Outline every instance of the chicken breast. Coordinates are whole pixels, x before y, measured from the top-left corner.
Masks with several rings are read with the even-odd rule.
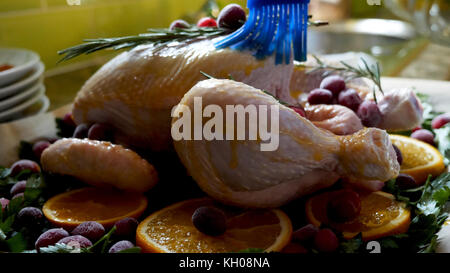
[[[216,50],[213,44],[216,40],[203,40],[186,43],[174,43],[166,47],[156,48],[151,45],[142,45],[121,54],[105,65],[87,81],[75,99],[73,113],[76,123],[104,123],[116,128],[116,140],[125,145],[158,151],[170,149],[172,141],[170,131],[170,114],[172,109],[181,99],[185,93],[199,81],[206,78],[201,74],[202,71],[216,78],[231,78],[259,89],[268,91],[285,102],[295,105],[299,103],[300,94],[304,94],[319,86],[323,76],[323,70],[312,73],[306,68],[298,67],[293,64],[275,66],[273,58],[257,61],[250,52],[241,52],[228,49]],[[407,105],[413,101],[405,100],[401,107],[407,111],[415,110],[408,119],[396,124],[386,124],[388,128],[402,130],[416,127],[420,122],[421,113]],[[348,84],[366,98],[370,91],[361,81],[355,80]],[[387,121],[402,119],[395,114],[404,110],[393,111],[385,111]],[[385,100],[385,104],[388,109],[395,100]],[[340,119],[343,123],[349,119]],[[311,65],[315,60],[310,60]]]
[[[248,85],[228,80],[207,80],[198,83],[185,95],[174,111],[173,125],[177,123],[189,108],[193,120],[195,100],[201,98],[204,109],[210,105],[218,106],[226,114],[227,105],[258,106],[279,106],[279,120],[272,120],[272,111],[258,112],[258,121],[262,118],[279,124],[279,148],[272,151],[261,151],[262,140],[195,140],[181,139],[173,143],[181,160],[200,187],[211,196],[227,204],[245,207],[278,207],[296,198],[333,185],[341,177],[348,177],[353,180],[370,181],[386,181],[397,176],[400,168],[389,136],[385,131],[373,128],[360,130],[355,134],[344,136],[339,136],[317,127],[310,121],[302,117],[291,109],[282,105],[272,97],[261,91]],[[228,133],[232,124],[225,119],[222,134]],[[247,136],[249,134],[250,122],[248,121],[245,128]]]
[[[158,180],[158,176],[156,171],[153,166],[133,151],[126,149],[119,145],[115,145],[108,142],[95,141],[86,139],[61,139],[50,146],[44,152],[41,157],[41,162],[43,169],[49,172],[64,175],[73,176],[90,185],[104,187],[114,187],[122,190],[136,192],[145,192],[155,186]]]

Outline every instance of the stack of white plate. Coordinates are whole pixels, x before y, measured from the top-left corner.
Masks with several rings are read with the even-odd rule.
[[[0,48],[0,123],[7,122],[42,113],[47,111],[50,103],[48,98],[45,94],[45,87],[43,83],[43,75],[45,68],[44,64],[40,60],[40,56],[34,52],[23,49],[16,49]]]

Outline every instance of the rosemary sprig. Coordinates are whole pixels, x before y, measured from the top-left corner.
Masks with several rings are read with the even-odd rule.
[[[191,40],[213,38],[230,34],[236,30],[221,28],[206,28],[190,27],[192,28],[182,29],[180,28],[172,30],[166,29],[148,29],[148,32],[134,36],[119,37],[111,38],[85,39],[83,44],[78,45],[59,51],[58,54],[63,56],[58,63],[72,59],[84,54],[88,55],[95,52],[106,49],[118,50],[123,49],[130,49],[142,44],[153,44],[158,47],[162,47],[173,42],[183,42]],[[310,15],[310,20],[308,21],[308,25],[318,27],[328,24],[327,22],[317,21],[312,21]]]
[[[156,46],[163,46],[173,42],[182,42],[190,40],[212,38],[228,34],[232,32],[231,30],[216,28],[201,28],[194,27],[187,29],[183,29],[179,28],[174,30],[164,29],[149,29],[147,33],[140,34],[136,36],[131,36],[112,38],[86,39],[85,43],[62,50],[57,53],[65,56],[58,62],[61,62],[69,60],[84,54],[88,54],[105,49],[111,49],[116,50],[135,47],[142,44],[153,44]]]
[[[322,70],[326,70],[323,74],[324,78],[334,72],[342,72],[344,77],[349,81],[358,78],[365,78],[371,80],[374,84],[373,94],[375,102],[377,102],[376,91],[376,87],[384,96],[384,92],[381,85],[381,76],[380,67],[378,62],[374,65],[370,66],[364,58],[360,58],[363,63],[363,66],[354,67],[345,62],[341,61],[342,66],[338,67],[326,64],[320,59],[317,56],[313,55],[318,65],[312,66],[302,64],[298,65],[307,68],[311,68],[313,69],[307,73],[313,73]]]

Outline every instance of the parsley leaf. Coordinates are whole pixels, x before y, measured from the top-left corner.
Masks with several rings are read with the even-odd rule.
[[[404,234],[388,237],[381,240],[383,249],[394,249],[399,248],[405,251],[419,253],[427,253],[434,252],[437,244],[437,235],[448,216],[445,210],[445,206],[449,199],[450,195],[450,173],[446,173],[433,180],[429,178],[424,186],[417,189],[402,191],[390,180],[385,187],[385,191],[392,193],[400,200],[405,201],[412,210],[413,217],[408,232]],[[411,198],[411,193],[421,193],[420,198]]]
[[[339,250],[340,253],[359,253],[362,251],[363,243],[362,236],[360,233],[358,236],[350,240],[345,240],[340,243]]]
[[[52,246],[44,247],[40,248],[39,251],[41,253],[83,253],[87,251],[87,250],[83,248],[79,249],[75,248],[75,246],[70,246],[66,244],[64,244],[56,243],[56,244]]]
[[[438,148],[441,154],[444,155],[445,160],[445,164],[448,165],[450,164],[450,124],[447,124],[447,125],[439,129],[435,129],[434,132],[436,136],[436,141],[438,144]]]
[[[249,249],[245,249],[235,252],[238,253],[264,253],[264,250],[263,249],[255,248],[247,248]]]

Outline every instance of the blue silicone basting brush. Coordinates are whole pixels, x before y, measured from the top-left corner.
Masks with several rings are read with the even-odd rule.
[[[220,49],[230,47],[236,50],[251,50],[255,51],[255,55],[259,60],[275,54],[276,64],[289,63],[291,59],[292,50],[294,55],[294,59],[298,61],[305,61],[307,52],[307,37],[308,15],[308,8],[309,0],[248,0],[247,5],[250,11],[248,19],[244,26],[229,36],[215,44],[216,48]]]

